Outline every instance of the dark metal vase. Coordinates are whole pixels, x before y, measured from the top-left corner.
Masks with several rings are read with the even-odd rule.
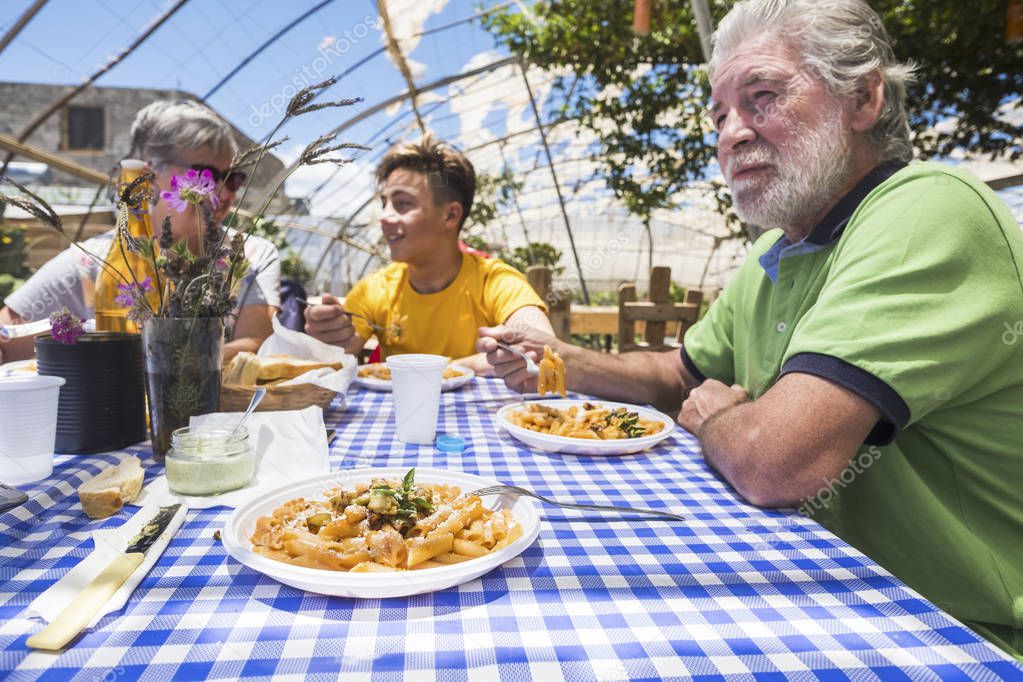
[[[37,338],[35,344],[39,375],[62,376],[66,381],[60,392],[56,433],[55,451],[62,453],[87,453],[115,450],[146,439],[144,377],[141,339],[137,334],[114,332],[97,332],[81,335],[74,344],[63,344],[50,337]]]
[[[163,462],[170,445],[173,431],[189,424],[190,416],[217,412],[220,396],[224,325],[221,318],[153,318],[143,323],[142,340],[146,369],[146,388],[149,401],[150,427],[154,456],[157,462]]]

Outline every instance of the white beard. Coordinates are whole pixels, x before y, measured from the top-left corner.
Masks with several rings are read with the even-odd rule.
[[[729,180],[736,211],[742,220],[765,228],[789,228],[804,227],[826,206],[835,200],[852,175],[853,165],[850,136],[842,126],[841,109],[837,107],[824,115],[816,128],[803,127],[790,133],[791,142],[777,149],[764,143],[730,157],[730,168],[759,163],[770,163],[774,168],[763,176],[735,182]],[[725,177],[732,177],[729,170]]]

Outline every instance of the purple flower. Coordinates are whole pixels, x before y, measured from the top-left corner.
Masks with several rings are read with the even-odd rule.
[[[150,276],[146,278],[140,283],[117,284],[118,289],[121,293],[114,299],[121,307],[129,308],[135,307],[137,298],[145,296],[146,292],[154,290]]]
[[[59,311],[50,315],[51,327],[51,335],[58,342],[64,344],[71,344],[75,343],[78,337],[85,333],[80,319],[71,313],[66,306]]]
[[[170,207],[178,212],[183,212],[191,205],[197,206],[208,200],[213,209],[218,206],[219,201],[213,176],[210,170],[205,169],[200,172],[192,168],[184,175],[175,175],[171,177],[170,191],[161,192],[161,198],[167,202]]]

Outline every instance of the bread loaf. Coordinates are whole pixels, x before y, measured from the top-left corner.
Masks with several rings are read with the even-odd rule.
[[[253,385],[270,383],[295,378],[313,369],[328,368],[338,371],[344,365],[340,362],[325,362],[301,359],[286,355],[258,356],[249,352],[240,352],[230,362],[223,371],[222,383],[226,385]]]
[[[117,513],[125,504],[136,499],[141,491],[144,475],[139,458],[135,456],[128,456],[116,465],[109,466],[91,479],[82,484],[78,489],[79,496],[86,515],[95,519],[105,518]]]
[[[235,355],[224,370],[222,377],[222,383],[226,384],[247,385],[255,385],[258,379],[260,370],[259,358],[254,353],[242,351]]]
[[[271,381],[294,378],[310,370],[324,368],[339,370],[343,367],[342,362],[327,362],[299,359],[291,356],[281,355],[258,356],[259,364],[259,381]]]

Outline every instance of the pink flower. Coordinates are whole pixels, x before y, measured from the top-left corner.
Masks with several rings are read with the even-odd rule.
[[[185,175],[172,175],[169,191],[161,192],[161,197],[173,209],[180,213],[184,211],[191,205],[197,206],[207,199],[214,209],[218,206],[219,200],[213,176],[210,170],[204,169],[200,172],[191,168]]]

